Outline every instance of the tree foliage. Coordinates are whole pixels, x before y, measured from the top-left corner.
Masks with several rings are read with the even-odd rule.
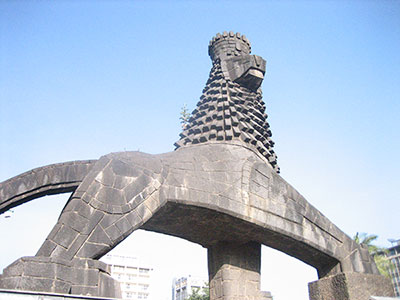
[[[185,105],[181,108],[180,117],[180,122],[183,130],[185,130],[188,125],[191,114],[187,108],[186,104],[183,104]]]
[[[195,289],[192,293],[188,299],[189,300],[208,300],[210,299],[209,294],[209,288],[207,287],[202,289],[201,292],[199,290]]]
[[[376,265],[380,273],[390,279],[390,275],[389,271],[392,267],[391,260],[387,259],[388,249],[374,245],[374,241],[379,237],[377,235],[364,233],[359,233],[357,232],[353,239],[357,243],[366,245],[370,254],[374,259]]]

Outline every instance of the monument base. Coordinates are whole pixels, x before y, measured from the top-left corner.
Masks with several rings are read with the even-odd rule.
[[[53,300],[66,300],[70,299],[77,300],[119,300],[116,298],[93,297],[91,296],[81,296],[65,294],[50,293],[40,292],[26,291],[22,291],[10,290],[0,289],[0,300],[36,300],[40,299]]]
[[[316,281],[309,283],[309,300],[369,300],[371,296],[387,296],[391,297],[394,296],[394,290],[389,279],[381,275],[356,273],[339,273],[339,274],[326,277]]]
[[[24,257],[19,259],[9,266],[5,268],[3,273],[0,277],[0,284],[1,288],[15,290],[68,294],[92,296],[98,297],[117,298],[121,297],[120,283],[111,277],[108,268],[106,264],[96,260],[86,259],[79,259],[71,261],[46,257]]]

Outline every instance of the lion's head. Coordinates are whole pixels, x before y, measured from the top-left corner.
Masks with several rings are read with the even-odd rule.
[[[279,172],[276,155],[272,149],[274,144],[272,140],[268,122],[266,120],[265,105],[262,99],[261,84],[263,80],[266,68],[266,61],[259,56],[251,54],[251,46],[245,35],[224,32],[222,35],[218,33],[209,43],[209,54],[213,63],[209,78],[198,103],[185,129],[180,135],[181,139],[175,143],[176,148],[195,144],[219,141],[241,141],[264,156],[275,170]]]

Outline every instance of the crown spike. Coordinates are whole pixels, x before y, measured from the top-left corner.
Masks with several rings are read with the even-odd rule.
[[[224,58],[228,56],[236,56],[246,54],[250,54],[251,50],[250,44],[246,37],[238,32],[236,34],[232,31],[224,31],[222,34],[218,33],[211,39],[209,46],[209,54],[212,60],[214,61],[218,59]]]

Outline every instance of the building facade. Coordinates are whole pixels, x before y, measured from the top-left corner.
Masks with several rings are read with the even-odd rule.
[[[261,300],[273,300],[273,296],[272,298],[271,292],[267,291],[261,291]]]
[[[201,293],[203,288],[208,289],[208,285],[207,284],[208,280],[203,278],[189,275],[187,276],[173,279],[172,288],[172,300],[184,300],[186,299],[196,291],[200,292]]]
[[[390,274],[392,279],[392,283],[395,291],[395,295],[396,297],[400,297],[400,239],[392,242],[392,247],[388,248],[388,253],[387,255],[391,262],[393,266],[393,267],[389,269]]]
[[[147,264],[142,262],[135,257],[108,254],[101,259],[101,260],[111,266],[111,275],[114,279],[118,280],[121,284],[122,299],[127,300],[152,300],[152,290],[154,286],[152,279],[153,268]]]

